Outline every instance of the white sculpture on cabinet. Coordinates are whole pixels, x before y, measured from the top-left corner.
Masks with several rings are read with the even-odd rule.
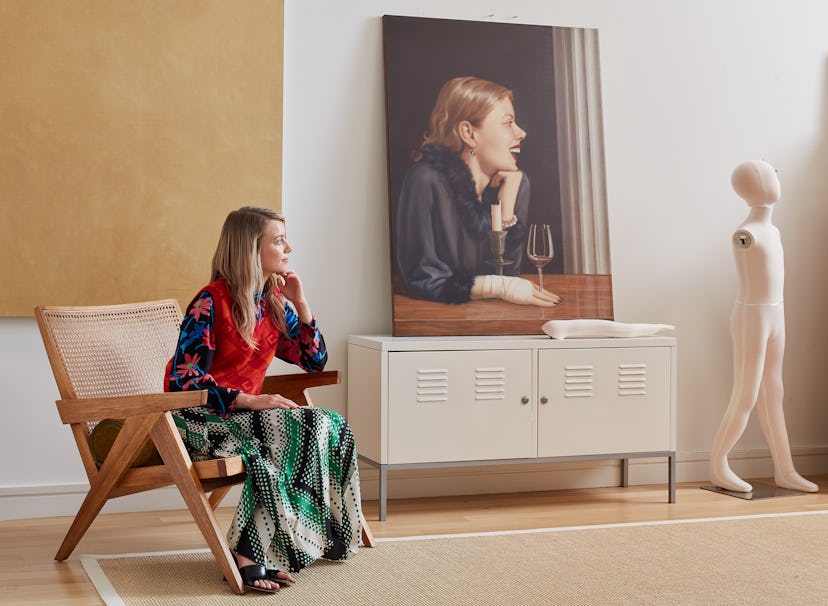
[[[665,324],[635,323],[625,323],[601,319],[570,319],[568,320],[550,320],[542,325],[543,332],[554,339],[579,338],[627,338],[654,335],[662,331],[675,329],[675,325]]]
[[[734,351],[734,380],[730,401],[712,445],[710,463],[710,480],[717,487],[744,493],[752,492],[752,486],[737,476],[729,466],[727,456],[744,431],[753,407],[758,404],[758,418],[773,459],[775,484],[780,487],[807,492],[818,492],[818,486],[799,475],[793,466],[783,409],[782,367],[785,343],[785,326],[783,302],[784,264],[780,232],[772,223],[773,204],[781,197],[781,186],[774,168],[764,161],[750,161],[740,165],[733,171],[731,180],[734,190],[751,206],[748,216],[732,236],[733,251],[738,275],[738,292],[731,316],[731,329]]]

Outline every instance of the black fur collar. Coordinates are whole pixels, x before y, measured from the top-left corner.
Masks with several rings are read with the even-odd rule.
[[[474,182],[468,166],[458,153],[437,144],[428,144],[421,149],[422,161],[432,166],[445,176],[449,184],[453,201],[457,206],[466,227],[473,236],[484,237],[491,229],[490,193],[488,189],[484,193],[482,204],[478,199]]]

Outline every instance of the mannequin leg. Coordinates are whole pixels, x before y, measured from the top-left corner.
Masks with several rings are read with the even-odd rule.
[[[746,428],[751,411],[758,398],[764,363],[767,340],[765,327],[756,315],[748,312],[757,310],[736,305],[734,309],[731,322],[734,347],[734,382],[729,404],[712,444],[709,469],[710,481],[718,487],[739,492],[752,492],[752,486],[737,476],[730,468],[727,457]]]
[[[784,351],[784,326],[783,334],[770,342],[766,356],[765,369],[759,394],[757,412],[763,434],[769,446],[774,466],[774,478],[777,486],[804,492],[818,492],[818,486],[804,478],[794,469],[784,415],[783,398],[782,363]]]

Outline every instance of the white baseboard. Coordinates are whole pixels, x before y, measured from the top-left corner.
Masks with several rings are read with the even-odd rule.
[[[89,488],[88,483],[74,483],[31,486],[12,486],[0,487],[0,520],[63,516],[75,516],[83,501]],[[121,497],[108,501],[101,513],[172,510],[185,509],[186,505],[175,487],[165,487],[158,490]],[[238,501],[241,486],[235,486],[225,498],[221,505],[234,506]]]
[[[620,462],[612,460],[595,461],[401,470],[388,473],[388,498],[408,498],[473,494],[524,492],[616,486],[620,484]],[[0,520],[62,516],[74,516],[88,491],[88,484],[80,483],[21,486],[0,486]],[[103,513],[184,509],[185,505],[174,486],[154,491],[122,497],[109,502],[104,508]],[[729,457],[732,469],[742,478],[768,477],[773,475],[773,465],[767,449],[734,450]],[[668,475],[666,458],[629,460],[629,481],[631,485],[666,484]],[[709,452],[701,451],[677,452],[677,482],[707,481]],[[792,452],[797,469],[804,477],[828,473],[828,446],[793,448]],[[360,469],[362,495],[364,500],[375,500],[378,495],[378,471],[365,464]],[[222,506],[234,506],[238,501],[240,487],[236,486],[223,502]]]

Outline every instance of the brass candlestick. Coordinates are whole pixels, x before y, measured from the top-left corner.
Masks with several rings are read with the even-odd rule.
[[[503,267],[512,264],[512,260],[504,258],[505,248],[505,240],[507,235],[507,231],[492,231],[489,235],[490,246],[495,258],[486,260],[486,262],[495,266],[497,275],[503,275]]]

